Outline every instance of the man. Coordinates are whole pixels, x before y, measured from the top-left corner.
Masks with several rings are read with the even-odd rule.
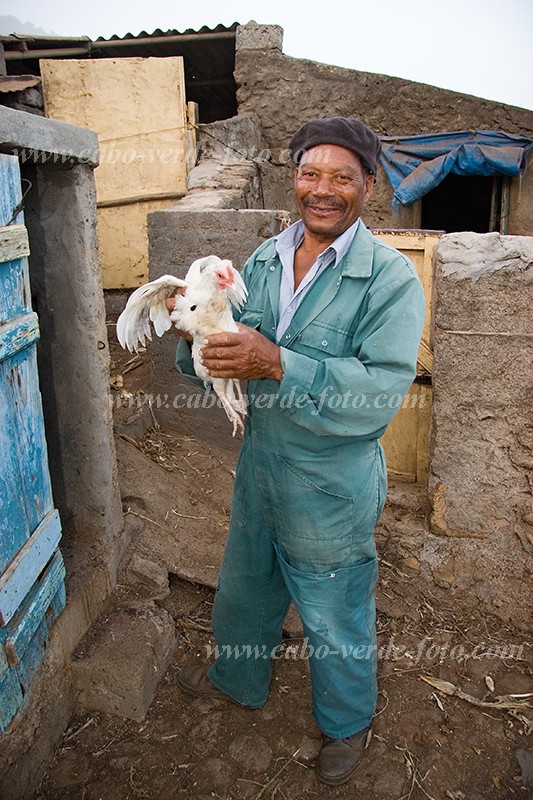
[[[213,628],[220,655],[209,669],[197,666],[183,668],[179,683],[192,695],[229,698],[244,706],[259,709],[267,700],[271,675],[270,657],[280,643],[284,618],[292,598],[301,617],[309,649],[313,714],[324,737],[318,763],[318,778],[331,785],[345,783],[361,760],[377,697],[374,589],[378,573],[373,531],[386,499],[386,473],[383,452],[378,441],[414,378],[424,312],[424,294],[413,266],[403,255],[373,237],[359,217],[372,191],[381,147],[378,137],[357,119],[338,117],[308,121],[294,135],[289,146],[296,168],[293,187],[300,221],[259,247],[242,270],[249,294],[240,317],[239,334],[224,333],[209,336],[202,351],[203,363],[212,376],[248,379],[249,416],[238,462],[230,528],[212,615]],[[180,339],[176,366],[194,379],[189,346]]]

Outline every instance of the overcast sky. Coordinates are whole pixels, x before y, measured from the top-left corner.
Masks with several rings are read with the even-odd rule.
[[[263,23],[277,23],[284,28],[284,54],[370,72],[392,75],[533,109],[533,0],[382,0],[378,2],[329,0],[300,2],[287,0],[240,0],[185,2],[173,0],[92,0],[86,3],[67,0],[0,0],[0,15],[10,15],[57,35],[87,35],[92,38],[145,31],[210,27],[254,20]]]

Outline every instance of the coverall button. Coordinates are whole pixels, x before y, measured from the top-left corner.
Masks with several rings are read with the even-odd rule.
[[[275,271],[275,266],[271,265],[270,267],[270,271]]]
[[[328,343],[327,340],[323,340],[321,344],[322,344],[323,347],[326,347]]]
[[[290,339],[290,334],[286,334],[285,337],[286,339]]]

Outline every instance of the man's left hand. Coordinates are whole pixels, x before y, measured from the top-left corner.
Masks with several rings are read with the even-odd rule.
[[[239,333],[232,333],[228,332],[208,335],[206,342],[200,352],[201,361],[212,378],[233,378],[247,380],[254,379],[271,378],[279,382],[283,375],[280,356],[280,348],[256,330],[238,323]]]

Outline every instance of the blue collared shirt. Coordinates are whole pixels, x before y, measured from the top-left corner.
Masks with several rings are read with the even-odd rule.
[[[306,274],[295,292],[294,289],[294,262],[295,252],[302,242],[304,235],[304,225],[300,219],[274,238],[276,250],[282,265],[282,274],[280,288],[279,309],[276,333],[276,340],[278,344],[283,334],[287,329],[302,300],[312,284],[326,267],[336,268],[348,250],[352,243],[359,224],[359,218],[345,231],[323,252],[319,255],[315,263]]]

